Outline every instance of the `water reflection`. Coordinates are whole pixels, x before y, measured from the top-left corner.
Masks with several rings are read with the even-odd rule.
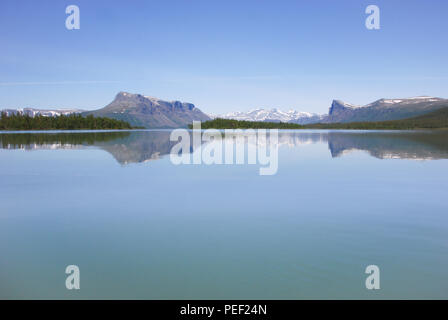
[[[392,158],[403,159],[429,160],[436,159],[448,159],[448,131],[415,131],[411,132],[369,131],[279,131],[278,146],[287,146],[293,148],[309,144],[327,143],[332,157],[339,157],[356,150],[365,151],[372,156],[381,159],[388,159]],[[110,153],[120,164],[137,163],[158,159],[170,153],[171,149],[176,142],[169,141],[170,131],[135,131],[91,132],[25,133],[0,133],[0,146],[4,149],[23,149],[27,150],[50,149],[70,149],[85,148],[91,146],[102,149]]]

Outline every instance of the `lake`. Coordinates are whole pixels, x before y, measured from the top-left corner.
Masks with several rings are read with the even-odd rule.
[[[140,130],[142,131],[0,133],[0,299],[328,299],[448,299],[448,132],[335,131],[315,130],[280,131],[278,135],[278,169],[275,175],[259,175],[259,164],[221,165],[174,165],[169,154],[173,146],[169,130]],[[67,290],[65,268],[69,265],[80,266],[80,290]],[[367,290],[365,268],[370,265],[379,266],[381,289]]]

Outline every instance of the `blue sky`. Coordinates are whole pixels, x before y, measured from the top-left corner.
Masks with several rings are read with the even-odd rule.
[[[397,98],[425,95],[448,97],[448,65],[447,60],[448,2],[444,0],[423,1],[379,0],[249,1],[223,1],[210,0],[154,1],[95,1],[41,1],[1,0],[0,8],[0,108],[20,107],[97,109],[109,103],[119,91],[140,93],[165,99],[191,102],[206,112],[218,113],[262,107],[326,113],[333,98],[356,104],[365,104],[380,98]],[[381,30],[365,29],[365,8],[370,4],[377,4],[381,11]],[[65,27],[65,7],[72,4],[80,7],[81,29],[68,31]]]

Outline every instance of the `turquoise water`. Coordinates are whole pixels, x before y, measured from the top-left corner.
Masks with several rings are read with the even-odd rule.
[[[279,135],[278,173],[271,176],[259,176],[259,165],[173,165],[168,154],[174,143],[169,141],[169,131],[139,131],[135,132],[32,133],[0,134],[0,299],[91,298],[180,299],[307,299],[448,298],[448,132],[409,132],[282,131]],[[372,263],[380,268],[381,290],[366,290],[364,269]],[[80,290],[67,290],[65,268],[73,264],[80,267]]]

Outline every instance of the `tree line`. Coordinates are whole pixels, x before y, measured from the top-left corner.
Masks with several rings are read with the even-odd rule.
[[[215,119],[207,121],[201,123],[201,129],[247,129],[251,128],[256,129],[303,129],[304,126],[297,124],[291,123],[275,122],[250,121],[216,118]],[[190,130],[193,125],[189,125]]]
[[[89,130],[112,129],[133,129],[133,127],[127,122],[120,120],[102,117],[95,117],[92,115],[85,117],[79,114],[60,115],[60,116],[51,117],[39,115],[32,117],[28,115],[18,114],[8,115],[2,111],[0,119],[0,130]]]

